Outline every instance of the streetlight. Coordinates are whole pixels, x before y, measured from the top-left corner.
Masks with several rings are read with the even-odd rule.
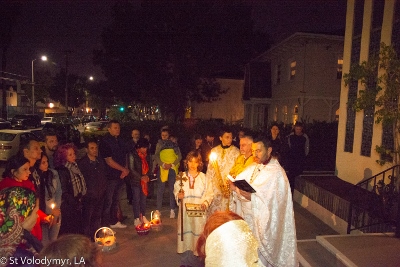
[[[85,90],[85,105],[86,113],[90,113],[87,111],[89,111],[88,98],[88,92],[87,85],[84,87],[86,87]],[[92,82],[93,80],[94,82],[94,78],[93,76],[89,76],[88,79],[88,80]]]
[[[32,72],[32,114],[35,114],[35,104],[34,89],[35,91],[34,84],[35,84],[34,79],[34,61],[38,60],[37,59],[33,59],[32,62],[32,68],[31,66]],[[40,59],[43,61],[47,61],[47,57],[46,56],[42,56]]]

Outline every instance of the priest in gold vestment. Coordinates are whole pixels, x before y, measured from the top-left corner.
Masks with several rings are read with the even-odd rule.
[[[252,154],[252,148],[253,138],[250,136],[245,136],[240,139],[240,154],[237,158],[231,170],[230,170],[229,174],[234,178],[246,168],[251,165],[254,161],[254,157]]]

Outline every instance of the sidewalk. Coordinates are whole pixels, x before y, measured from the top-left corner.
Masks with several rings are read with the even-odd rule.
[[[160,232],[152,231],[146,236],[138,236],[133,225],[133,217],[132,206],[128,205],[126,197],[122,197],[121,202],[124,215],[129,217],[123,222],[129,226],[124,229],[114,229],[117,233],[117,249],[108,253],[103,253],[103,262],[106,267],[122,266],[155,267],[161,266],[172,267],[180,267],[181,255],[176,253],[177,223],[177,219],[169,219],[169,208],[167,196],[167,191],[164,195],[163,209],[161,210],[163,227]],[[294,203],[294,208],[296,225],[297,239],[300,240],[315,239],[317,235],[335,235],[337,233],[313,215],[296,203]],[[155,210],[156,204],[155,195],[152,199],[148,199],[146,217],[150,220],[150,211]]]

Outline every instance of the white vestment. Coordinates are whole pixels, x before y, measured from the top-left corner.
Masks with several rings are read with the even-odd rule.
[[[205,251],[206,255],[205,262],[205,267],[253,267],[262,266],[259,262],[257,251],[258,243],[246,222],[242,220],[233,220],[223,224],[214,230],[207,238],[205,246]]]
[[[183,253],[188,250],[193,251],[193,254],[197,256],[196,244],[199,237],[203,232],[206,221],[206,216],[200,217],[188,217],[185,206],[185,203],[200,204],[206,203],[207,207],[212,202],[213,196],[212,182],[206,178],[204,173],[200,172],[196,178],[195,176],[193,188],[190,188],[189,183],[189,178],[185,172],[182,177],[187,177],[187,181],[183,182],[184,197],[183,202],[183,234],[184,240],[181,242],[181,205],[179,205],[178,224],[178,228],[177,253]],[[180,181],[177,180],[174,185],[174,193],[177,203],[179,203],[178,200],[177,195],[180,189]]]
[[[229,148],[223,149],[220,145],[211,149],[211,153],[217,153],[217,163],[221,176],[225,183],[228,179],[227,176],[232,168],[234,164],[236,159],[240,154],[239,149],[232,144]],[[220,187],[218,177],[213,163],[210,161],[207,171],[206,175],[207,179],[211,180],[213,184],[214,196],[213,201],[207,212],[207,218],[211,215],[216,211],[224,211],[228,210],[228,204],[229,198],[224,198]]]
[[[259,164],[254,164],[250,166],[237,176],[236,180],[245,180],[257,191],[251,195],[251,202],[245,199],[234,192],[233,196],[236,203],[236,210],[232,210],[242,216],[249,225],[258,241],[260,245],[259,250],[260,258],[275,267],[279,267],[298,266],[295,223],[291,191],[287,177],[285,172],[276,159],[272,159],[267,165]]]

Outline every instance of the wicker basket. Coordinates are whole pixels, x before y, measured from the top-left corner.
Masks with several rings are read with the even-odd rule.
[[[149,232],[151,228],[150,229],[150,225],[148,228],[144,228],[146,229],[141,228],[141,225],[137,225],[139,226],[135,227],[135,229],[138,235],[141,236],[148,235]]]

